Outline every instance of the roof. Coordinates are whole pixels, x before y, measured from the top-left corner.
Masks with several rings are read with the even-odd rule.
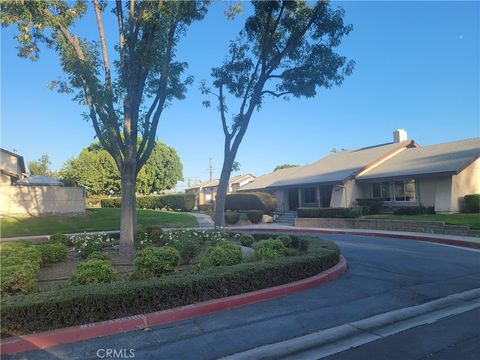
[[[382,161],[392,155],[409,147],[413,147],[417,146],[412,140],[407,140],[400,143],[392,143],[382,144],[350,151],[345,151],[331,154],[311,164],[298,167],[283,169],[261,176],[251,183],[243,187],[242,191],[266,188],[272,188],[323,183],[326,184],[332,184],[342,182],[349,178]]]
[[[215,187],[219,185],[219,179],[213,179],[208,181],[197,184],[187,189],[195,189],[209,187]],[[238,183],[248,177],[252,177],[255,178],[253,175],[249,174],[244,174],[242,175],[238,175],[230,179],[229,183],[232,184]]]
[[[61,182],[57,180],[50,177],[37,175],[33,175],[35,176],[28,177],[17,181],[14,185],[36,186],[64,186],[63,182]]]
[[[391,159],[377,166],[357,178],[359,180],[389,178],[394,177],[416,176],[436,174],[456,174],[460,172],[471,163],[480,156],[480,137],[416,148],[408,149],[400,153]]]
[[[3,153],[16,157],[22,174],[18,174],[21,175],[26,173],[26,169],[24,160],[23,156],[22,156],[18,154],[7,150],[2,148],[0,148],[0,152]]]

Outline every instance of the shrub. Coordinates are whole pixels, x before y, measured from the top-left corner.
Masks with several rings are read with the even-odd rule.
[[[154,226],[148,226],[145,228],[145,232],[147,236],[152,242],[161,246],[165,245],[164,237],[164,233],[161,227],[153,225]]]
[[[241,263],[242,261],[242,255],[241,248],[237,245],[227,240],[219,242],[216,246],[209,247],[207,251],[205,256],[202,260],[201,265],[205,267],[220,266],[229,266]]]
[[[464,196],[465,206],[465,211],[467,212],[476,213],[480,212],[480,194],[470,194]]]
[[[170,194],[168,195],[162,195],[162,201],[166,207],[172,210],[188,211],[192,211],[195,205],[195,198],[196,198],[194,194]]]
[[[41,262],[42,264],[42,259],[40,253],[37,246],[32,246],[30,242],[24,242],[16,241],[14,242],[10,242],[3,244],[0,249],[0,262],[2,266],[6,266],[9,262],[16,265],[25,264],[29,264],[36,272],[40,267]]]
[[[71,244],[70,238],[65,235],[61,233],[57,233],[52,235],[51,234],[49,241],[52,242],[59,242],[64,244],[68,246],[68,245],[72,245]]]
[[[144,249],[135,256],[135,271],[132,277],[136,279],[155,277],[159,277],[163,275],[174,273],[176,270],[180,259],[180,255],[176,248],[168,246],[159,248],[155,247],[148,247]]]
[[[60,242],[55,242],[51,243],[47,243],[41,244],[35,246],[39,251],[43,264],[54,263],[62,262],[66,260],[68,256],[68,251],[67,247],[64,243]]]
[[[200,238],[195,238],[191,236],[184,236],[186,237],[169,242],[169,246],[171,246],[177,249],[183,261],[189,264],[193,258],[200,252],[201,247]]]
[[[255,224],[258,224],[262,222],[263,216],[263,212],[260,210],[247,210],[246,213],[248,220]]]
[[[74,247],[80,254],[83,257],[87,257],[91,253],[97,251],[102,251],[104,247],[114,245],[117,241],[104,233],[96,233],[91,235],[81,235],[72,237],[71,240]]]
[[[278,258],[270,262],[243,263],[229,267],[208,268],[196,273],[138,281],[118,282],[112,284],[90,285],[64,288],[27,295],[4,298],[1,303],[2,336],[13,336],[112,319],[136,314],[153,312],[213,299],[258,290],[299,280],[318,274],[336,264],[339,258],[339,248],[331,242],[325,242],[329,246],[298,256]],[[315,246],[320,243],[319,239],[314,239]]]
[[[38,290],[37,277],[37,269],[33,266],[25,262],[21,264],[8,266],[2,263],[0,274],[0,291],[2,296],[6,294],[10,295],[25,294],[33,292]]]
[[[405,206],[403,207],[399,207],[393,210],[394,215],[413,215],[434,214],[435,212],[433,207],[413,206]]]
[[[213,204],[200,204],[198,205],[197,206],[198,210],[201,211],[209,212],[213,211]]]
[[[288,248],[288,247],[292,247],[292,243],[293,241],[291,236],[287,234],[284,234],[277,236],[277,239],[281,240],[284,246]]]
[[[106,254],[100,251],[94,251],[87,256],[87,260],[93,260],[91,259],[102,260],[108,260],[108,258]]]
[[[362,209],[363,214],[379,214],[383,207],[384,201],[382,198],[358,198],[360,199],[356,199],[357,203]]]
[[[276,206],[276,201],[274,196],[270,194],[262,192],[253,192],[251,193],[236,193],[227,195],[225,205],[225,209],[235,211],[259,210],[264,213],[268,213],[274,211]]]
[[[233,225],[239,222],[240,218],[240,214],[236,212],[228,211],[226,212],[225,213],[225,222],[230,225]]]
[[[120,208],[121,206],[121,198],[119,197],[113,197],[111,198],[105,198],[100,200],[100,204],[102,208]],[[137,200],[138,202],[138,197]]]
[[[73,285],[85,285],[94,284],[109,283],[116,279],[117,274],[111,263],[111,262],[103,260],[97,259],[91,259],[80,262],[76,268],[70,279],[70,283]]]
[[[360,208],[308,208],[298,208],[297,211],[298,217],[305,218],[356,218],[362,216]]]
[[[278,257],[284,256],[287,254],[287,250],[283,243],[281,239],[265,239],[267,240],[262,240],[258,242],[255,246],[255,254],[257,258],[262,259],[272,259]]]
[[[239,239],[241,244],[242,245],[247,247],[251,247],[253,244],[255,240],[253,236],[249,234],[242,234]]]
[[[137,196],[137,208],[146,209],[154,209],[152,210],[167,208],[172,210],[191,211],[195,205],[195,194],[170,194],[166,195],[159,195]],[[121,197],[102,199],[100,202],[102,207],[118,208],[121,207]]]

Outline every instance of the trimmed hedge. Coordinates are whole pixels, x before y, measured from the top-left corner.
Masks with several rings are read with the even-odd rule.
[[[434,207],[413,206],[406,206],[404,207],[399,207],[394,209],[393,214],[396,215],[418,215],[431,214],[435,214],[435,212]]]
[[[180,254],[177,249],[169,246],[165,246],[163,247],[148,247],[137,253],[134,260],[135,266],[135,271],[132,275],[134,279],[138,279],[154,277],[159,277],[167,274],[171,274],[175,272],[179,263],[180,258]]]
[[[253,192],[251,193],[240,193],[228,194],[226,198],[225,207],[226,210],[242,211],[253,210],[259,210],[264,213],[268,213],[274,211],[276,206],[276,201],[274,196],[270,194],[262,192]]]
[[[93,258],[80,262],[77,266],[70,279],[70,283],[73,285],[82,285],[97,284],[110,283],[116,279],[117,273],[113,267],[111,262],[107,260],[104,260]]]
[[[262,222],[263,216],[263,212],[260,210],[247,210],[246,213],[248,220],[255,224],[258,224]]]
[[[262,240],[255,244],[255,256],[260,259],[264,260],[265,259],[272,259],[283,256],[287,255],[287,249],[281,239],[270,239]]]
[[[472,213],[476,213],[480,212],[480,194],[470,194],[464,196],[465,206],[465,211],[468,212]]]
[[[252,235],[248,234],[242,234],[239,238],[239,240],[242,246],[251,247],[255,241],[254,237]]]
[[[316,249],[304,255],[279,258],[267,263],[244,263],[228,267],[212,267],[195,273],[136,281],[97,285],[88,285],[65,288],[33,294],[6,298],[1,301],[2,336],[11,336],[100,321],[137,314],[163,310],[199,302],[243,293],[280,285],[313,276],[335,265],[339,260],[339,248],[331,242],[323,241],[316,238],[311,243]]]
[[[166,195],[159,195],[137,196],[136,200],[137,202],[137,208],[144,209],[160,209],[165,208],[173,210],[190,211],[195,207],[195,194],[168,194]],[[121,207],[121,197],[112,197],[112,198],[101,199],[101,208],[117,208]]]
[[[360,208],[309,208],[305,207],[303,208],[298,208],[297,211],[298,217],[303,218],[356,218],[362,215]]]
[[[384,201],[382,198],[358,198],[360,199],[356,199],[357,203],[362,209],[363,214],[369,214],[371,215],[380,213],[383,207]]]
[[[240,218],[240,214],[236,212],[228,211],[226,212],[225,213],[225,220],[226,224],[231,225],[233,225],[239,222]]]
[[[54,242],[52,243],[47,243],[36,245],[35,246],[39,251],[42,260],[42,264],[56,263],[61,262],[66,260],[68,256],[68,250],[67,246],[63,243],[59,242]]]

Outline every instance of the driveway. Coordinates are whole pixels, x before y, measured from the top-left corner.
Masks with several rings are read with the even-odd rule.
[[[45,351],[37,351],[14,355],[14,359],[96,359],[105,354],[104,349],[134,349],[135,359],[213,359],[267,344],[282,341],[396,309],[424,303],[452,294],[480,287],[480,251],[409,240],[347,235],[322,235],[320,237],[335,241],[340,247],[349,264],[348,271],[339,279],[296,294],[253,305],[212,314],[154,328],[149,331],[137,331],[55,347]],[[390,337],[389,352],[406,346],[404,342],[394,342],[395,338],[408,340],[409,331]],[[371,354],[377,342],[369,343],[365,354]],[[478,342],[467,341],[468,345],[479,350]],[[457,339],[452,346],[462,348],[459,344],[466,339]],[[465,317],[458,316],[456,326],[465,321]],[[467,336],[479,336],[478,327]],[[353,353],[344,358],[356,358]],[[464,325],[472,327],[472,320]],[[439,339],[437,347],[442,346]]]

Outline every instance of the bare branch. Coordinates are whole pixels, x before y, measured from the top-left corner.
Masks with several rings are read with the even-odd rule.
[[[99,6],[98,0],[93,0],[98,29],[101,45],[103,59],[105,75],[105,86],[107,91],[111,96],[111,78],[110,67],[108,58],[108,54],[103,24],[100,7]]]
[[[220,93],[219,97],[220,109],[221,118],[223,131],[225,135],[225,136],[228,140],[230,138],[232,134],[228,131],[228,128],[225,116],[225,108],[223,92],[223,84],[221,84],[219,89]]]
[[[279,93],[274,92],[274,91],[269,90],[265,90],[261,93],[262,95],[267,94],[271,95],[275,97],[281,97],[287,95],[292,93],[288,91],[287,91]]]
[[[125,43],[124,28],[123,19],[123,15],[122,0],[116,0],[116,7],[118,23],[119,31],[119,48],[120,62],[120,66],[122,70],[122,73],[125,69],[125,52],[124,47]]]

